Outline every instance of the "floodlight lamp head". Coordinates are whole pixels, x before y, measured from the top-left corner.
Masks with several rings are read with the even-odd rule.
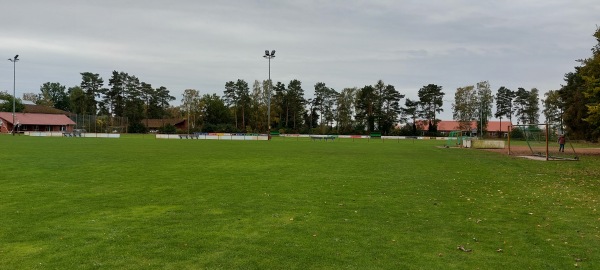
[[[265,57],[268,56],[269,56],[269,51],[267,50],[265,50]]]
[[[271,52],[271,56],[274,57],[275,55],[275,50],[272,50]]]
[[[16,54],[18,55],[15,55],[14,59],[17,60],[18,60],[18,56],[20,55]]]

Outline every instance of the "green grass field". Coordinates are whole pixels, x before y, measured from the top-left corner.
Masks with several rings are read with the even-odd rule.
[[[147,136],[125,136],[120,139],[50,138],[1,135],[0,143],[0,269],[571,269],[600,269],[600,182],[599,157],[589,156],[577,162],[540,162],[472,149],[438,149],[445,141],[416,141],[340,140],[329,142],[276,138],[272,141],[250,141],[157,140]]]

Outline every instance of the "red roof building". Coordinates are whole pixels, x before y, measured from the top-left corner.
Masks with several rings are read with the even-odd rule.
[[[468,132],[472,136],[476,136],[479,129],[477,126],[477,122],[475,121],[470,122],[466,128],[461,128],[459,121],[444,121],[446,120],[438,122],[437,127],[438,132],[442,134],[442,135],[446,135],[452,131],[464,131]],[[500,137],[499,134],[503,137],[507,136],[508,132],[508,127],[512,125],[509,121],[489,121],[486,129],[487,131],[487,136],[494,137]],[[427,125],[427,121],[417,121],[417,128],[425,132],[429,130],[429,126]]]
[[[157,130],[164,127],[168,125],[172,125],[173,126],[177,129],[183,130],[187,130],[187,120],[185,119],[172,118],[170,119],[144,119],[140,122],[144,125],[150,130]]]
[[[76,124],[70,118],[62,114],[51,114],[29,113],[15,113],[15,118],[14,116],[15,123],[13,123],[13,117],[12,112],[0,112],[0,133],[10,133],[14,130],[19,132],[30,131],[39,131],[58,132],[62,131],[67,132],[71,132]]]

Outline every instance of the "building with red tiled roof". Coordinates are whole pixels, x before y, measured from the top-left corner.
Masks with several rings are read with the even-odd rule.
[[[73,114],[69,112],[58,109],[55,108],[42,105],[30,104],[23,104],[24,106],[23,112],[26,113],[31,113],[52,114],[63,114],[69,116]]]
[[[150,130],[157,130],[164,127],[168,125],[172,125],[173,126],[177,129],[183,130],[187,130],[187,121],[188,120],[184,119],[170,118],[172,119],[144,119],[140,122],[144,125]]]
[[[460,121],[449,121],[443,120],[437,123],[437,130],[441,135],[446,135],[452,131],[464,131],[468,133],[472,136],[476,136],[478,131],[477,122],[473,121],[467,123],[467,127],[460,128]],[[508,121],[489,121],[486,129],[487,131],[487,136],[494,137],[500,137],[499,134],[503,137],[507,136],[508,132],[508,128],[512,124]],[[430,129],[426,121],[417,121],[417,125],[418,129],[426,132]]]
[[[70,118],[63,114],[51,114],[29,113],[15,113],[14,122],[13,124],[13,117],[12,112],[0,112],[0,133],[8,133],[12,132],[15,125],[18,125],[15,131],[23,132],[26,131],[39,131],[58,132],[62,131],[67,132],[71,132],[76,124]]]

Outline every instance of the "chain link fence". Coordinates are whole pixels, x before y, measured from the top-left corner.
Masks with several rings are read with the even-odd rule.
[[[75,129],[83,129],[87,132],[96,133],[127,133],[128,119],[125,117],[99,116],[93,115],[71,114],[69,118],[76,123]]]

